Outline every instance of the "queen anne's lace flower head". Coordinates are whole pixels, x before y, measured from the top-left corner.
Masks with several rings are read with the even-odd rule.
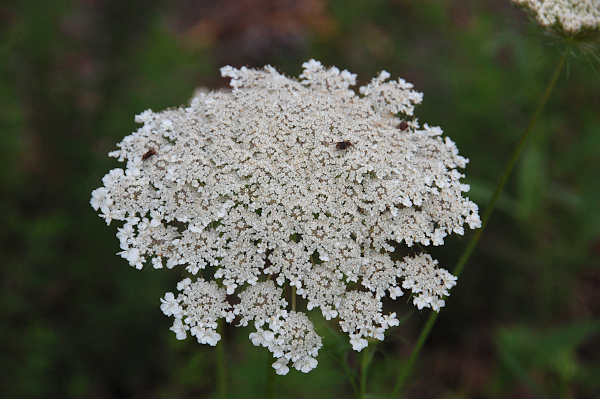
[[[534,16],[540,25],[547,29],[554,29],[565,32],[568,36],[574,36],[582,32],[596,32],[600,31],[600,0],[512,0],[514,4],[525,9]]]
[[[307,300],[308,309],[319,308],[327,320],[338,318],[355,351],[368,345],[367,337],[383,340],[385,330],[398,324],[395,313],[384,315],[381,299],[387,295],[394,299],[404,294],[402,288],[412,291],[414,305],[439,310],[456,279],[425,254],[394,261],[390,256],[398,244],[443,245],[446,234],[463,234],[465,224],[472,228],[481,227],[477,205],[460,195],[469,189],[458,170],[467,164],[450,138],[441,139],[442,130],[410,119],[423,96],[404,80],[386,81],[391,75],[384,71],[357,94],[350,89],[357,76],[334,67],[326,70],[317,60],[305,63],[300,82],[281,75],[268,65],[262,70],[222,68],[222,76],[231,78],[233,90],[199,94],[188,108],[170,109],[157,113],[147,110],[135,118],[144,125],[117,145],[120,149],[109,154],[127,162],[125,169],[113,169],[103,179],[104,186],[92,192],[91,204],[109,224],[114,219],[126,222],[118,231],[122,257],[139,270],[149,262],[155,268],[183,266],[191,275],[203,275],[194,283],[188,277],[178,284],[179,296],[168,292],[161,301],[164,314],[175,317],[172,329],[181,340],[190,332],[202,343],[213,345],[221,338],[215,330],[219,319],[253,325],[256,331],[249,336],[254,344],[267,347],[277,359],[273,366],[279,374],[287,374],[290,365],[304,373],[316,367],[321,340],[308,316],[288,307],[284,287],[294,287],[296,293]],[[238,296],[230,305],[228,295]]]

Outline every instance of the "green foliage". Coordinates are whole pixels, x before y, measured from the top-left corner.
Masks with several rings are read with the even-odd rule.
[[[99,397],[216,398],[215,349],[189,340],[177,342],[159,308],[159,297],[173,290],[181,272],[159,273],[132,270],[120,256],[115,226],[106,227],[89,206],[90,194],[107,171],[120,165],[106,156],[122,138],[137,128],[133,116],[149,108],[156,110],[187,103],[197,85],[219,89],[220,45],[239,30],[212,26],[207,40],[196,40],[173,21],[185,15],[184,2],[132,1],[9,1],[0,14],[0,273],[0,398],[78,398]],[[600,178],[600,79],[582,55],[573,59],[568,78],[564,74],[543,113],[477,249],[444,308],[412,380],[409,397],[516,397],[523,391],[538,397],[595,397],[600,391],[600,351],[597,340],[600,313]],[[383,69],[412,83],[426,96],[416,112],[424,123],[441,126],[471,161],[466,170],[471,199],[485,209],[504,167],[549,78],[558,56],[537,36],[525,35],[526,16],[502,0],[449,2],[441,0],[380,1],[331,1],[325,4],[327,27],[304,32],[303,47],[274,65],[292,76],[299,73],[299,60],[314,58],[358,74],[360,85]],[[293,369],[287,377],[276,377],[276,398],[351,397],[353,390],[345,371],[360,381],[360,357],[335,335],[339,326],[321,321],[317,314],[312,318],[324,340],[318,368],[305,375]],[[266,350],[250,345],[248,329],[226,328],[224,338],[229,398],[262,397],[267,366]],[[408,319],[371,352],[367,393],[383,395],[389,391],[427,312]],[[468,238],[448,238],[448,245],[433,250],[442,267],[452,269]],[[400,318],[412,308],[401,299],[388,305]],[[257,56],[257,67],[273,61],[269,54]],[[484,349],[472,354],[475,343]]]
[[[595,396],[600,390],[600,382],[597,378],[599,370],[597,366],[586,370],[587,365],[579,358],[578,350],[585,348],[585,344],[594,336],[600,335],[600,321],[594,320],[545,329],[522,326],[506,328],[499,331],[497,337],[498,352],[501,365],[497,373],[493,396],[504,394],[518,383],[522,384],[537,397],[546,398],[560,398],[569,396],[569,392],[575,386],[579,386],[582,396]]]

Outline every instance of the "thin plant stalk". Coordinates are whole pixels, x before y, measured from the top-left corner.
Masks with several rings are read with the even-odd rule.
[[[335,362],[341,366],[345,373],[350,383],[356,398],[360,398],[360,390],[357,383],[358,379],[355,372],[351,370],[348,364],[348,354],[350,350],[346,349],[340,353],[330,353]],[[333,329],[329,324],[325,324],[326,327],[330,332],[334,337],[336,334]]]
[[[366,399],[366,391],[368,371],[369,364],[372,357],[370,353],[369,346],[363,349],[363,350],[360,368],[361,368],[360,383],[360,394],[359,399]]]
[[[218,399],[227,399],[227,392],[226,388],[227,384],[226,363],[224,343],[224,328],[223,319],[219,319],[218,326],[219,331],[221,336],[221,339],[218,345],[216,345],[216,363],[217,385]]]
[[[293,286],[292,289],[291,299],[292,303],[292,311],[296,311],[296,286]]]
[[[354,374],[353,373],[350,369],[347,363],[347,351],[339,362],[345,372],[354,392],[354,393],[357,398],[360,397],[360,391],[356,383],[356,379]]]
[[[271,363],[272,357],[269,352],[267,355],[266,363],[267,367],[266,374],[265,388],[265,392],[264,399],[273,399],[275,391],[275,380],[276,372],[274,368],[272,367]]]
[[[529,123],[525,129],[510,159],[498,184],[489,205],[486,210],[482,218],[482,226],[472,235],[468,245],[458,262],[453,272],[456,277],[460,276],[468,260],[476,246],[491,216],[497,202],[523,148],[531,134],[535,123],[540,115],[557,81],[564,66],[567,57],[564,54],[560,59],[550,80],[539,102]],[[398,379],[390,396],[391,399],[397,397],[403,388],[414,363],[432,328],[436,321],[439,314],[438,312],[432,312],[422,330],[409,358],[401,370]]]

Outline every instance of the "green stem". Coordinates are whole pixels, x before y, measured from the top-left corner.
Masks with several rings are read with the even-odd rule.
[[[546,103],[557,81],[564,66],[566,57],[562,56],[539,102],[529,123],[523,133],[510,159],[498,184],[489,205],[486,210],[482,218],[482,226],[472,235],[468,245],[458,262],[453,272],[456,277],[460,276],[469,258],[476,246],[490,218],[496,204],[523,148],[531,134],[532,130]],[[392,398],[397,397],[403,388],[414,363],[432,328],[436,321],[438,316],[438,312],[432,312],[422,330],[415,346],[412,351],[410,356],[400,373],[398,379],[390,396]]]
[[[221,318],[218,323],[218,330],[221,336],[221,340],[216,346],[216,365],[217,383],[218,399],[226,399],[227,395],[226,388],[227,382],[226,367],[224,335],[224,322]]]
[[[276,372],[271,363],[272,359],[273,359],[270,352],[267,355],[267,363],[266,361],[267,368],[266,373],[265,390],[265,394],[264,399],[273,399],[275,390],[275,380]]]
[[[365,351],[362,353],[361,364],[360,390],[360,399],[366,399],[366,390],[368,370],[371,358],[370,353],[370,347],[368,346],[362,350]]]
[[[292,303],[292,311],[296,311],[296,286],[293,286],[292,289],[291,299]]]
[[[354,374],[350,369],[347,363],[347,351],[343,356],[343,358],[339,362],[345,372],[354,392],[354,393],[357,398],[360,396],[360,392],[358,387],[356,383],[356,379]]]
[[[532,117],[514,151],[507,165],[490,202],[482,218],[482,226],[473,235],[466,249],[458,262],[453,274],[458,277],[462,272],[470,256],[477,244],[489,220],[497,202],[520,154],[532,132],[533,128],[547,101],[565,64],[566,57],[562,56],[549,83],[544,92]]]
[[[402,368],[395,386],[391,394],[390,393],[390,398],[396,398],[404,386],[407,378],[412,370],[412,367],[422,347],[427,339],[430,332],[439,314],[438,312],[432,312],[429,317],[419,336],[417,342],[414,347],[409,358],[406,363]]]
[[[331,357],[341,366],[345,373],[352,387],[355,397],[358,398],[360,393],[357,383],[357,379],[356,374],[353,370],[351,370],[348,364],[348,355],[352,349],[346,349],[344,350],[334,350],[328,352]],[[332,328],[328,323],[324,325],[335,339],[337,335],[337,331]],[[354,351],[351,352],[354,353]]]

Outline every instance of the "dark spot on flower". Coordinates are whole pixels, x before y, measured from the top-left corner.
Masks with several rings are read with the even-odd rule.
[[[145,153],[142,157],[142,161],[144,161],[151,157],[151,156],[156,155],[157,155],[157,153],[155,149],[150,149],[149,151]]]
[[[336,145],[336,149],[339,150],[344,150],[354,145],[349,141],[345,140],[346,141],[337,142]]]

